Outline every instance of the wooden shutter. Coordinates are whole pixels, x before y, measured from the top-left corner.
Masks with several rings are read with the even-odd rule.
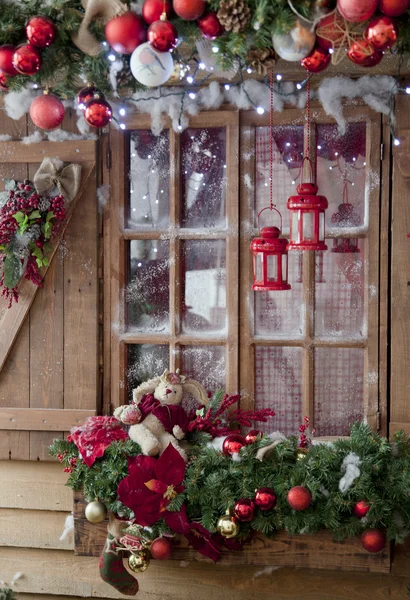
[[[396,108],[397,121],[396,126],[396,135],[400,141],[400,146],[393,145],[392,219],[391,266],[391,298],[390,306],[391,328],[391,372],[390,387],[391,391],[390,422],[390,435],[403,428],[410,435],[410,240],[407,236],[410,230],[410,98],[406,96],[398,96]]]
[[[96,145],[94,141],[67,141],[63,142],[45,142],[29,145],[18,142],[1,143],[1,175],[21,179],[32,177],[45,156],[57,157],[66,163],[75,162],[83,165],[80,191],[76,198],[70,202],[66,222],[53,244],[52,261],[45,275],[44,285],[41,289],[23,279],[20,284],[20,302],[8,310],[3,302],[0,307],[0,459],[47,459],[47,446],[57,437],[96,412],[98,387],[98,311],[97,216],[95,159]]]

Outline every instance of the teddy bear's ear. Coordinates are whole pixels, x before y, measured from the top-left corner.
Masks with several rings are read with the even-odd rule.
[[[200,383],[195,380],[191,379],[186,379],[183,385],[183,391],[192,394],[199,404],[208,405],[208,395],[206,391]]]

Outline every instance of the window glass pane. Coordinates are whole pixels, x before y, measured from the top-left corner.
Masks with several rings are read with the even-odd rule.
[[[273,180],[274,202],[283,217],[283,233],[289,236],[289,221],[287,207],[288,197],[296,193],[296,187],[303,154],[303,126],[287,125],[273,127]],[[255,217],[254,226],[257,227],[257,216],[260,210],[269,205],[270,200],[269,196],[270,192],[269,182],[270,174],[270,127],[256,127],[256,179],[254,199],[254,211]],[[252,190],[251,183],[245,180],[245,184]]]
[[[181,373],[198,381],[204,386],[207,391],[213,392],[219,389],[225,389],[226,383],[226,351],[224,346],[183,346],[180,348],[181,352]]]
[[[278,259],[277,255],[269,255],[265,258],[267,258],[267,277],[269,281],[274,281],[276,282],[278,278]]]
[[[226,128],[194,129],[190,128],[181,133],[181,143],[182,195],[183,201],[182,206],[181,223],[183,227],[192,228],[226,228]]]
[[[182,328],[184,333],[211,332],[223,333],[226,329],[226,253],[224,240],[208,241],[209,240],[188,240],[183,243],[182,260],[183,287],[182,306]]]
[[[315,414],[313,424],[316,429],[316,435],[320,436],[335,435],[349,435],[351,426],[355,421],[363,419],[364,394],[363,376],[364,370],[364,350],[355,348],[316,348],[315,353]]]
[[[289,266],[289,283],[292,285],[291,290],[285,291],[279,291],[253,292],[254,300],[254,323],[255,335],[276,338],[300,338],[303,334],[304,313],[303,298],[303,290],[301,274],[302,272],[302,264],[299,260],[300,253],[294,252],[288,254]]]
[[[267,424],[258,424],[257,428],[267,432],[279,430],[287,435],[297,434],[299,426],[302,422],[302,348],[256,346],[255,351],[255,406],[257,411],[263,408],[273,408],[276,414]]]
[[[130,242],[129,269],[129,280],[125,294],[128,330],[158,332],[169,333],[169,242],[157,240],[137,240]]]
[[[366,180],[370,179],[367,188],[379,185],[379,175],[375,173],[368,173],[366,162],[366,122],[348,124],[346,134],[342,136],[338,135],[337,124],[323,124],[317,125],[317,179],[319,187],[319,193],[327,197],[330,206],[326,212],[326,225],[332,228],[338,226],[332,216],[340,212],[339,207],[343,202],[343,196],[344,182],[347,181],[347,195],[345,199],[353,206],[353,210],[348,217],[338,221],[343,225],[353,227],[362,226],[367,223],[368,189],[366,191]]]
[[[132,390],[145,381],[162,374],[165,369],[169,368],[169,347],[165,345],[137,344],[127,345],[128,356],[127,382],[123,384],[127,385],[129,399],[132,399]]]
[[[337,337],[362,338],[366,335],[365,326],[364,303],[364,261],[363,257],[364,247],[363,240],[359,240],[360,253],[335,253],[330,250],[333,246],[333,240],[328,240],[329,251],[321,253],[323,262],[323,282],[319,283],[316,279],[316,300],[315,331],[316,335]],[[319,264],[319,258],[316,253],[316,263]]]
[[[164,228],[169,226],[169,170],[170,166],[169,149],[169,131],[163,131],[159,136],[155,136],[150,130],[132,131],[130,141],[130,170],[129,209],[126,218],[126,227],[131,228]]]

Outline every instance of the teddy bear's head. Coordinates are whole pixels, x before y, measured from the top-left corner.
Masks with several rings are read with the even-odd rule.
[[[173,405],[177,405],[181,403],[183,394],[183,384],[186,378],[178,373],[171,373],[166,370],[159,379],[159,381],[155,389],[154,394],[155,398],[161,402],[161,404]]]

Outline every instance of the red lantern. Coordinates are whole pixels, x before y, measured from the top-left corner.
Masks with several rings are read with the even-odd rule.
[[[261,210],[258,215],[258,228],[262,237],[255,238],[251,243],[250,248],[253,255],[253,262],[254,282],[251,288],[256,291],[279,291],[291,289],[288,279],[288,256],[287,251],[288,239],[279,238],[281,233],[282,223],[282,218],[279,211],[272,206]],[[268,209],[276,211],[279,214],[281,222],[281,228],[273,227],[266,227],[260,230],[260,216],[263,211]]]
[[[290,239],[287,250],[314,250],[319,251],[328,249],[325,243],[325,211],[328,207],[328,200],[323,196],[317,195],[318,187],[315,183],[309,182],[301,182],[297,188],[298,195],[291,196],[288,201],[287,206],[290,212]],[[305,157],[302,162],[301,171],[302,172],[305,159],[310,165],[311,179],[313,179],[313,171],[312,164],[309,158]]]

